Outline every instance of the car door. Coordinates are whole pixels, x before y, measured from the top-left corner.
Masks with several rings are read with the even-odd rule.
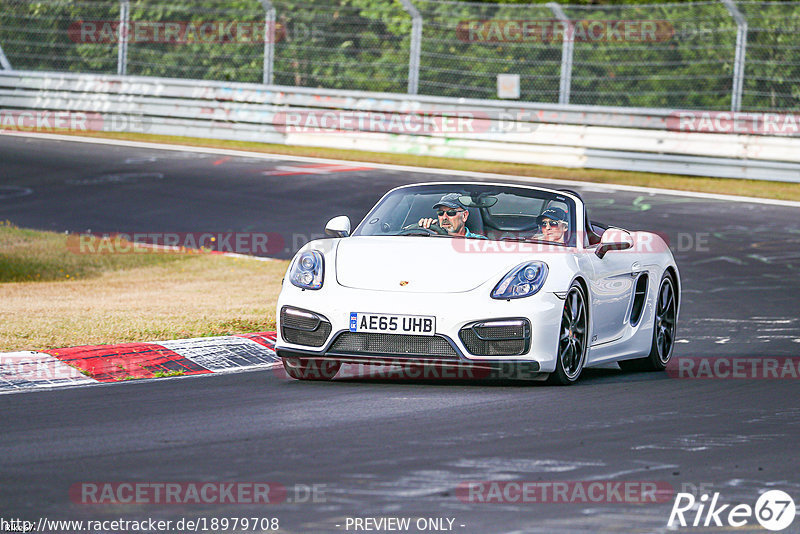
[[[626,251],[610,250],[601,258],[594,253],[590,255],[594,276],[591,281],[592,313],[592,336],[589,343],[593,346],[614,341],[622,337],[634,288],[635,277],[640,270],[634,256]]]

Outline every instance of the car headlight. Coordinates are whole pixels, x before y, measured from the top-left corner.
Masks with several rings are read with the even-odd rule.
[[[295,257],[289,269],[289,278],[292,284],[300,288],[316,290],[321,288],[323,284],[324,274],[324,261],[321,253],[314,250],[310,250],[302,253]]]
[[[540,261],[532,261],[518,265],[506,274],[494,288],[491,293],[491,297],[495,299],[508,299],[521,298],[533,295],[539,291],[545,282],[548,272],[547,264]]]

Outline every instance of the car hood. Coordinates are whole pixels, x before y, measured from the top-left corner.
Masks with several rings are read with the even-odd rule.
[[[442,237],[370,236],[355,236],[342,239],[337,247],[336,260],[336,276],[339,284],[351,288],[386,291],[451,293],[469,291],[489,281],[496,283],[505,273],[525,259],[515,254],[481,252],[475,239],[462,239]],[[482,241],[481,246],[488,242]]]

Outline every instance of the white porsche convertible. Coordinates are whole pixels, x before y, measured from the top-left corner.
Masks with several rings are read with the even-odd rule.
[[[627,231],[590,221],[582,198],[575,192],[517,185],[459,182],[408,185],[387,192],[352,232],[348,217],[334,217],[324,229],[329,238],[309,242],[294,256],[284,279],[277,306],[277,351],[289,376],[299,379],[332,379],[343,363],[415,366],[434,361],[439,365],[492,367],[518,364],[555,384],[574,384],[584,368],[612,362],[630,370],[663,370],[671,357],[675,339],[681,291],[679,272],[667,244],[656,233]]]

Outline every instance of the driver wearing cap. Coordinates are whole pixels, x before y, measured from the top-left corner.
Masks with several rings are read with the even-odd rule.
[[[449,235],[454,236],[473,238],[481,238],[486,239],[485,236],[471,232],[466,226],[466,221],[469,215],[467,208],[459,199],[459,193],[449,193],[442,196],[440,200],[433,207],[437,212],[438,220],[438,225],[445,230]],[[430,228],[431,224],[437,223],[437,220],[433,218],[423,218],[418,221],[418,225],[423,228]]]
[[[565,236],[568,229],[568,220],[567,213],[561,208],[554,207],[547,209],[540,214],[537,219],[541,233],[536,236],[537,239],[541,239],[552,242],[565,243]]]

